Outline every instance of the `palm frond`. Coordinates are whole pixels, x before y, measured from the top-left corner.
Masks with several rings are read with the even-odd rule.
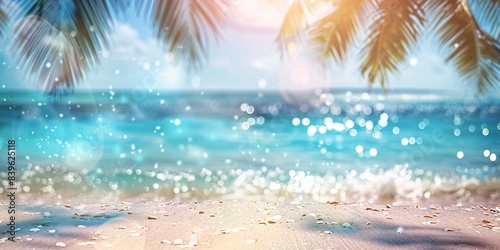
[[[446,54],[446,62],[454,64],[458,72],[464,79],[467,84],[474,85],[479,93],[483,93],[488,88],[498,83],[497,79],[499,74],[498,65],[500,62],[498,42],[480,28],[469,8],[466,2],[459,0],[452,0],[448,1],[431,1],[428,7],[440,12],[434,21],[433,29]]]
[[[307,15],[314,13],[323,1],[299,0],[294,0],[289,7],[281,26],[278,36],[276,39],[277,44],[283,56],[288,50],[288,44],[292,42],[298,43],[301,38],[302,31],[306,29],[310,25],[307,19]]]
[[[230,5],[229,0],[216,0],[212,1],[198,0],[185,0],[181,1],[173,0],[166,0],[164,1],[145,1],[141,3],[136,3],[139,12],[144,12],[149,20],[150,18],[156,37],[161,40],[162,44],[168,52],[173,53],[176,58],[187,60],[191,66],[197,69],[201,67],[205,58],[206,58],[209,41],[213,38],[217,39],[220,35],[222,26],[225,21],[225,11]]]
[[[383,88],[388,83],[388,73],[395,73],[399,71],[399,65],[407,60],[408,56],[420,35],[425,20],[422,5],[423,1],[419,0],[380,0],[377,7],[378,11],[376,14],[374,22],[371,24],[367,42],[361,52],[363,60],[361,64],[361,73],[367,77],[370,86],[378,80]]]
[[[485,32],[481,32],[479,42],[479,51],[480,55],[478,79],[476,85],[476,87],[479,93],[484,93],[488,89],[496,87],[497,84],[500,83],[500,45],[498,41]]]
[[[17,57],[20,62],[20,67],[23,72],[27,72],[38,83],[42,90],[49,92],[55,91],[62,83],[71,88],[75,82],[82,78],[84,74],[78,53],[74,49],[71,42],[67,39],[63,32],[58,30],[44,19],[34,15],[24,17],[18,21],[14,28],[16,31],[13,42],[17,48]]]
[[[490,35],[494,35],[500,27],[500,0],[468,0],[469,5],[473,15],[481,26],[483,30],[487,31]]]
[[[0,2],[0,36],[4,34],[3,33],[7,25],[8,19],[7,13],[6,13],[3,8],[3,4],[4,3]]]
[[[349,49],[359,36],[361,29],[368,18],[370,10],[372,9],[374,0],[359,0],[357,1],[343,0],[336,1],[335,10],[313,23],[309,32],[308,42],[312,53],[319,61],[327,65],[332,59],[338,63],[342,61],[346,55]]]
[[[17,16],[18,20],[15,26],[12,46],[16,52],[16,56],[21,66],[28,69],[30,80],[38,83],[44,91],[52,92],[58,90],[72,88],[85,77],[87,70],[99,62],[103,50],[108,48],[110,34],[113,23],[111,8],[108,1],[94,0],[82,1],[76,0],[70,1],[42,0],[40,1],[23,1],[20,7],[21,11]],[[47,67],[50,63],[51,67]]]

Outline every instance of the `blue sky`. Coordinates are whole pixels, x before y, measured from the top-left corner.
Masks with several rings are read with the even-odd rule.
[[[229,15],[220,42],[211,44],[208,63],[198,72],[188,72],[182,64],[175,63],[170,55],[166,54],[152,35],[148,23],[135,16],[135,10],[131,9],[127,18],[118,20],[112,35],[112,44],[108,51],[104,51],[101,63],[89,71],[86,79],[76,89],[92,89],[113,87],[114,89],[146,86],[158,89],[182,90],[211,89],[227,90],[234,89],[259,89],[276,90],[286,88],[318,87],[367,88],[367,83],[359,72],[359,59],[355,53],[344,63],[330,67],[327,72],[323,72],[317,63],[308,59],[307,55],[299,53],[293,58],[281,60],[274,40],[278,32],[280,22],[285,12],[284,5],[265,7],[258,3],[266,0],[244,1],[235,2],[236,8]],[[389,89],[438,89],[466,91],[466,87],[462,83],[452,67],[444,64],[444,60],[430,44],[429,39],[424,39],[423,46],[420,46],[410,62],[403,66],[400,74],[391,78]],[[1,85],[11,88],[18,87],[33,88],[34,84],[27,82],[19,71],[15,69],[16,62],[5,52],[9,50],[9,35],[2,38],[0,62]],[[297,77],[305,81],[293,81]]]

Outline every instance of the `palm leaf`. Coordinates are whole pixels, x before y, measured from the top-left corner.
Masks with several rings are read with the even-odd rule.
[[[325,16],[312,24],[309,34],[308,42],[310,45],[310,49],[313,55],[322,62],[326,64],[332,59],[338,63],[342,61],[351,46],[360,35],[360,31],[366,21],[373,4],[373,0],[359,0],[355,1],[347,0],[340,0],[336,2],[335,10]]]
[[[500,62],[498,41],[494,39],[485,32],[481,30],[467,4],[460,0],[452,0],[448,1],[431,1],[428,7],[439,12],[434,21],[433,29],[437,37],[440,44],[444,47],[446,55],[446,62],[450,62],[455,65],[458,72],[464,79],[467,84],[474,85],[479,93],[483,93],[488,88],[498,83],[499,74],[498,65]]]
[[[191,66],[197,69],[201,67],[205,58],[206,58],[209,41],[213,38],[217,39],[220,35],[221,31],[221,27],[225,20],[225,11],[229,6],[229,0],[216,0],[212,1],[198,0],[187,0],[179,1],[175,0],[155,1],[145,1],[140,3],[136,2],[136,6],[139,12],[144,12],[151,21],[155,34],[167,51],[174,54],[176,58],[187,60]]]
[[[4,32],[8,22],[8,16],[6,12],[5,7],[6,7],[3,1],[4,0],[0,0],[0,36],[2,36]]]
[[[421,0],[380,0],[377,7],[378,11],[376,14],[374,22],[371,24],[367,42],[361,52],[363,60],[361,64],[361,73],[367,77],[370,87],[375,81],[379,81],[384,88],[388,81],[388,74],[398,72],[400,64],[406,61],[417,40],[421,33],[421,29],[424,23],[424,15]]]
[[[23,1],[20,6],[21,12],[17,14],[17,21],[12,46],[20,63],[29,73],[29,79],[39,84],[43,90],[49,92],[71,88],[84,78],[87,71],[93,66],[99,62],[102,51],[108,48],[112,22],[111,2],[96,0],[81,1],[77,0],[63,2],[55,0],[41,0],[39,1]],[[46,67],[49,63],[52,67]]]
[[[288,52],[288,44],[292,42],[298,43],[301,38],[302,31],[308,27],[309,23],[307,19],[307,15],[314,13],[323,1],[299,0],[294,0],[289,7],[281,26],[278,36],[276,39],[279,48],[282,54]]]
[[[39,86],[46,92],[54,92],[60,84],[65,84],[69,87],[84,75],[83,69],[78,55],[74,49],[71,43],[62,32],[58,30],[45,20],[35,15],[23,17],[15,26],[16,32],[13,43],[18,47],[16,56],[20,62],[20,66],[22,71],[27,73],[34,78],[33,80],[38,82]]]
[[[468,2],[473,15],[481,26],[483,30],[489,31],[487,32],[492,35],[496,33],[500,27],[500,0],[469,0]]]
[[[500,83],[500,45],[498,41],[493,38],[488,34],[484,32],[481,32],[479,42],[479,49],[480,57],[479,66],[476,86],[479,92],[480,93],[484,93],[487,89],[495,87],[496,84]]]

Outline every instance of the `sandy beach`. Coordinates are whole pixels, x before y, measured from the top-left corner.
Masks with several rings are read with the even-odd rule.
[[[476,204],[472,205],[426,206],[392,206],[388,204],[342,204],[338,202],[293,204],[266,202],[238,201],[205,201],[184,203],[164,202],[86,204],[30,205],[18,206],[16,212],[16,242],[10,242],[7,237],[5,216],[3,215],[1,248],[16,249],[171,249],[177,248],[214,249],[411,249],[500,249],[500,207],[494,204],[484,205]],[[7,211],[7,206],[4,202],[0,208]]]

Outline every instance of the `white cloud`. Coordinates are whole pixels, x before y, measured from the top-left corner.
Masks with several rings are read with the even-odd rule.
[[[127,23],[116,23],[114,32],[111,37],[112,41],[109,51],[105,51],[107,57],[103,58],[101,64],[91,69],[87,82],[94,88],[106,88],[110,85],[124,88],[143,87],[147,89],[152,88],[167,88],[172,89],[185,87],[185,69],[180,65],[174,64],[161,48],[156,40],[152,38],[146,39],[141,39],[137,31]]]

